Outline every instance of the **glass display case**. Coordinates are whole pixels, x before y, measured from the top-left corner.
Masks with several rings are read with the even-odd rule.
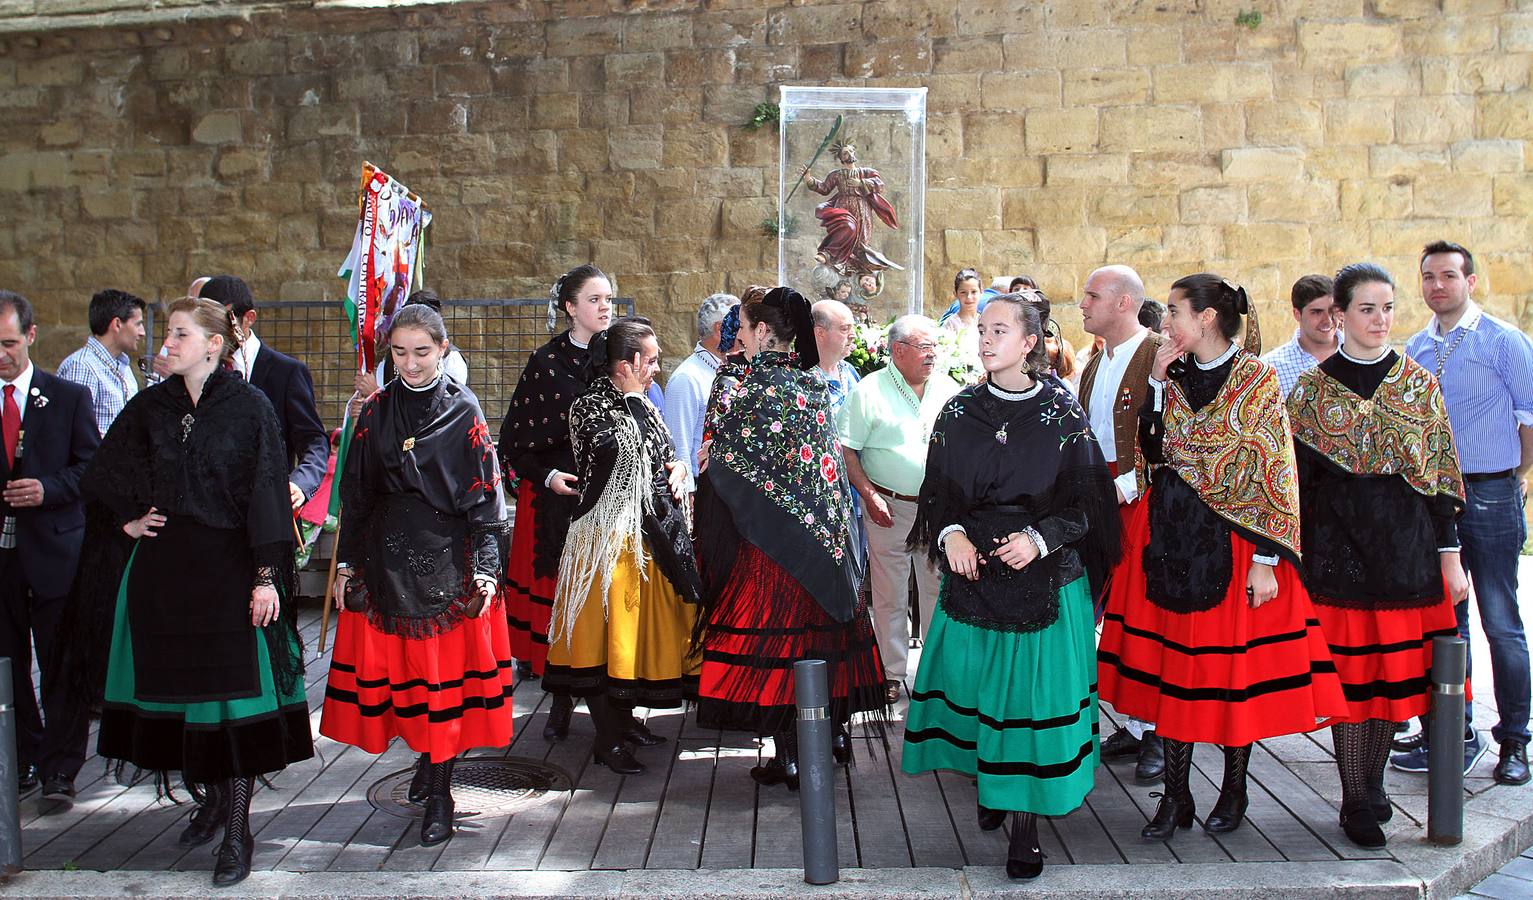
[[[923,311],[924,216],[926,88],[780,87],[779,277],[780,283],[795,287],[811,299],[843,298],[865,320],[880,323],[900,314]]]

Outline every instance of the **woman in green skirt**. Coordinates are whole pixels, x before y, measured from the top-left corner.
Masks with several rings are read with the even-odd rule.
[[[1042,870],[1036,816],[1063,815],[1078,807],[1091,789],[1098,762],[1093,599],[1120,552],[1116,495],[1104,458],[1072,393],[1048,372],[1042,315],[1025,293],[992,299],[979,321],[979,350],[988,379],[957,394],[938,417],[931,439],[911,547],[924,547],[943,568],[943,584],[915,683],[907,723],[903,768],[910,775],[942,768],[977,777],[980,827],[1000,828],[1009,810],[1013,816],[1006,871],[1013,878],[1035,878]]]
[[[161,773],[179,770],[200,803],[179,839],[188,848],[209,841],[224,827],[213,878],[219,887],[239,882],[249,874],[253,840],[248,828],[253,779],[314,755],[293,608],[293,526],[285,456],[275,414],[264,395],[226,367],[239,339],[232,320],[221,304],[186,297],[171,304],[166,343],[173,375],[136,395],[112,426],[81,483],[90,500],[91,540],[82,563],[72,615],[81,667],[103,694],[99,755]]]

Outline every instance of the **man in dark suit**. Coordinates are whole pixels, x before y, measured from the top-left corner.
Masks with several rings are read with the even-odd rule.
[[[0,465],[6,472],[0,495],[0,656],[10,657],[14,684],[20,771],[18,787],[24,793],[36,787],[41,773],[46,798],[71,801],[75,794],[73,780],[84,763],[88,715],[63,689],[64,673],[52,666],[61,616],[76,571],[84,535],[85,517],[78,484],[99,443],[90,390],[35,368],[28,354],[36,335],[33,311],[25,297],[0,289]],[[31,682],[32,646],[35,642],[42,673],[41,710]]]
[[[299,509],[320,485],[328,466],[329,442],[317,410],[311,373],[304,363],[264,345],[254,333],[257,314],[252,293],[244,281],[236,276],[220,275],[208,280],[200,289],[200,296],[223,304],[234,315],[243,340],[233,360],[236,371],[265,394],[276,412],[281,428],[290,475],[290,493],[294,510]]]

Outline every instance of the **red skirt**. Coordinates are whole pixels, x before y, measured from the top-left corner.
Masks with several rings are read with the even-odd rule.
[[[1254,546],[1237,534],[1232,534],[1233,572],[1227,595],[1218,606],[1203,612],[1173,613],[1146,599],[1141,554],[1135,552],[1114,576],[1113,597],[1104,620],[1098,656],[1099,695],[1121,713],[1155,723],[1161,737],[1239,747],[1264,738],[1314,730],[1331,718],[1345,716],[1348,708],[1337,671],[1309,596],[1292,565],[1282,560],[1275,571],[1278,595],[1258,609],[1251,609],[1244,591]]]
[[[1119,585],[1131,578],[1126,573],[1127,568],[1140,565],[1141,554],[1149,539],[1149,500],[1147,491],[1133,502],[1118,505],[1121,527],[1122,556],[1111,574],[1107,587],[1097,602],[1096,619],[1100,623],[1105,612],[1114,611],[1121,615],[1129,592]],[[1108,463],[1109,470],[1116,478],[1117,468],[1115,463]],[[1142,578],[1138,581],[1141,586],[1140,597],[1143,597]]]
[[[519,484],[513,530],[501,592],[509,627],[511,655],[518,660],[530,662],[536,675],[542,676],[548,652],[548,633],[557,581],[557,577],[540,577],[534,574],[534,542],[536,515],[536,488],[525,479]]]
[[[443,762],[470,748],[508,746],[512,733],[513,666],[504,615],[495,606],[431,638],[415,640],[387,634],[371,626],[365,614],[344,611],[340,614],[319,733],[372,753],[383,753],[394,736],[401,737],[413,751],[430,754],[432,762]]]
[[[727,584],[710,614],[704,638],[698,702],[700,725],[772,734],[789,730],[796,718],[792,664],[803,659],[827,660],[832,720],[843,723],[854,713],[885,709],[883,671],[864,597],[849,623],[835,623],[793,577],[750,543],[742,542]]]
[[[1314,603],[1338,671],[1349,710],[1342,721],[1355,723],[1371,719],[1401,722],[1428,712],[1433,637],[1458,635],[1453,603],[1446,595],[1442,601],[1425,607],[1382,610],[1355,609]]]

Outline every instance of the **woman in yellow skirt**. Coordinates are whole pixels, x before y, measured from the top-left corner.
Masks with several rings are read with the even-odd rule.
[[[645,772],[627,745],[652,746],[664,742],[633,717],[633,707],[675,708],[696,695],[696,664],[686,658],[701,590],[682,497],[688,470],[675,458],[669,434],[658,410],[644,396],[659,368],[660,347],[648,320],[636,317],[617,320],[590,341],[591,384],[569,411],[581,495],[561,558],[544,679],[546,690],[586,699],[596,730],[595,759],[621,775]]]

